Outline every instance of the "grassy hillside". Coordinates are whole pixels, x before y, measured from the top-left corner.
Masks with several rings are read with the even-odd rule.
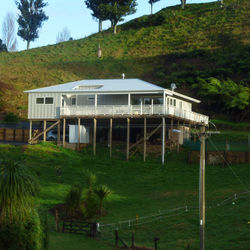
[[[98,183],[107,185],[113,193],[105,204],[107,215],[96,220],[105,224],[121,222],[130,219],[134,219],[138,214],[141,225],[129,228],[127,224],[116,225],[112,227],[107,226],[102,229],[98,239],[93,239],[80,235],[63,234],[55,232],[55,224],[54,217],[49,213],[49,249],[54,250],[83,249],[90,250],[94,249],[111,250],[114,243],[114,229],[119,226],[119,234],[129,243],[132,231],[134,231],[136,244],[153,247],[153,237],[160,237],[159,249],[187,249],[188,244],[192,250],[199,248],[199,225],[198,206],[199,166],[185,164],[187,155],[185,151],[179,154],[168,153],[165,166],[160,165],[160,158],[149,157],[147,162],[143,164],[142,157],[134,158],[128,162],[124,160],[126,156],[118,152],[114,152],[114,158],[109,160],[107,147],[98,145],[96,158],[92,154],[90,147],[80,153],[58,147],[52,144],[46,143],[33,146],[15,147],[7,145],[0,145],[0,160],[4,158],[18,160],[29,168],[39,181],[41,186],[41,194],[36,204],[47,210],[62,202],[71,185],[80,184],[87,188],[85,173],[89,171],[97,175]],[[249,166],[245,164],[231,166],[240,179],[236,178],[229,167],[207,166],[206,171],[206,249],[249,249],[249,193],[241,194],[250,185],[249,178]],[[154,220],[157,213],[163,212],[170,209],[161,219]],[[56,173],[58,166],[62,171],[62,178],[58,179]],[[239,199],[229,198],[236,193]],[[176,207],[180,208],[175,211],[170,210]]]
[[[249,86],[250,44],[249,12],[250,2],[246,0],[228,0],[222,9],[218,2],[203,4],[197,4],[187,5],[186,10],[181,10],[179,6],[175,6],[164,9],[152,16],[144,16],[119,26],[117,36],[113,35],[109,30],[99,34],[95,34],[83,39],[16,53],[0,53],[0,107],[2,111],[12,111],[25,118],[27,110],[27,96],[21,92],[26,89],[30,89],[82,79],[107,78],[120,78],[124,71],[127,78],[135,77],[143,79],[162,86],[169,87],[171,82],[177,83],[179,91],[202,98],[198,93],[191,88],[192,84],[196,83],[198,78],[206,79],[210,77],[215,77],[221,80],[233,79],[237,84]],[[97,59],[97,50],[99,43],[102,48],[103,55],[102,59]]]

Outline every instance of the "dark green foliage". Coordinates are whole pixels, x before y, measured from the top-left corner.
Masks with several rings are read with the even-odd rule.
[[[99,19],[99,32],[103,31],[102,30],[101,22],[107,20],[107,13],[105,13],[105,8],[102,7],[104,6],[102,5],[107,4],[105,3],[109,1],[103,0],[85,0],[85,3],[88,9],[89,8],[92,12],[92,16],[95,18]]]
[[[210,110],[214,110],[214,109],[223,111],[234,110],[239,111],[244,109],[249,108],[250,92],[250,88],[241,84],[238,84],[231,80],[230,79],[221,81],[216,78],[211,77],[207,79],[198,78],[198,82],[192,85],[193,88],[197,88],[200,95],[206,98],[207,103],[210,107]]]
[[[7,52],[7,47],[0,38],[0,52]]]
[[[15,114],[11,112],[9,112],[5,114],[4,118],[4,122],[7,123],[17,123],[19,120],[18,116]]]
[[[65,203],[67,216],[71,218],[79,214],[81,209],[82,193],[83,190],[81,186],[72,186],[69,192],[66,196],[65,199]]]
[[[96,187],[94,191],[97,196],[99,200],[99,215],[102,216],[103,214],[103,206],[104,200],[108,198],[109,195],[110,197],[111,191],[106,185],[102,185],[97,187]]]
[[[0,215],[0,220],[13,222],[18,221],[26,221],[29,217],[30,212],[33,211],[33,206],[32,197],[38,194],[38,184],[35,178],[29,173],[25,167],[21,165],[17,162],[11,161],[2,161],[0,168],[0,208],[1,206]]]
[[[137,4],[136,0],[107,0],[107,3],[103,4],[102,7],[103,11],[105,12],[106,18],[106,19],[110,20],[113,31],[115,35],[116,33],[116,29],[118,22],[123,21],[123,17],[132,14],[134,14],[136,11],[135,6],[136,8]]]
[[[28,219],[24,222],[18,222],[12,223],[8,221],[5,221],[0,224],[0,249],[7,250],[38,250],[43,249],[42,245],[43,235],[43,230],[42,232],[39,216],[35,210],[31,212],[30,211]]]
[[[151,6],[151,16],[153,13],[153,4],[161,0],[148,0],[148,2]]]
[[[30,43],[32,41],[33,41],[38,38],[38,34],[39,28],[41,28],[43,22],[47,20],[48,20],[48,16],[46,16],[44,11],[43,10],[44,7],[47,6],[47,3],[44,3],[44,0],[18,0],[20,1],[16,1],[17,7],[19,9],[20,13],[17,21],[18,21],[19,26],[18,30],[18,34],[23,40],[27,41],[27,49],[29,49]]]

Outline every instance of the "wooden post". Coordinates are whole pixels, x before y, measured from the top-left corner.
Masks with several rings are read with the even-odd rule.
[[[29,133],[29,140],[31,140],[32,136],[32,120],[30,120],[30,124]]]
[[[93,119],[94,125],[93,131],[94,129],[93,134],[93,154],[96,155],[96,130],[97,122],[96,118]]]
[[[165,117],[162,117],[162,163],[164,166],[165,156]]]
[[[131,248],[134,248],[135,246],[135,237],[134,232],[132,232],[131,241]]]
[[[44,130],[43,137],[43,141],[46,142],[46,130],[45,132],[46,128],[47,124],[46,125],[46,120],[44,120]]]
[[[130,118],[127,118],[127,149],[126,156],[126,160],[129,160],[129,153],[130,139]]]
[[[81,129],[81,124],[80,126],[81,121],[79,117],[78,120],[78,143],[77,148],[79,152],[80,150],[80,143]]]
[[[118,234],[118,230],[115,230],[115,246],[118,247],[118,243],[119,239]]]
[[[59,221],[58,210],[56,209],[55,213],[56,227],[56,232],[59,232]]]
[[[63,118],[63,147],[65,147],[65,139],[66,125],[66,118]]]
[[[112,156],[112,124],[113,126],[112,122],[113,122],[112,118],[110,118],[110,126],[109,137],[109,141],[110,155],[110,159]]]
[[[61,143],[60,142],[60,138],[61,140],[60,135],[61,131],[60,130],[60,123],[58,123],[57,130],[57,144]]]
[[[178,133],[178,137],[177,146],[177,152],[179,152],[179,150],[180,146],[179,148],[180,142],[180,133]],[[179,131],[179,121],[178,119],[177,128]]]
[[[158,248],[157,244],[159,239],[160,238],[154,238],[154,240],[155,250],[159,249]]]
[[[200,153],[200,169],[199,188],[199,205],[200,229],[200,250],[204,250],[205,248],[205,126],[202,126],[201,128],[201,132],[200,136],[201,140]]]
[[[172,141],[173,137],[173,118],[171,118],[171,124],[170,137],[170,150],[172,150],[173,146],[173,139]]]
[[[146,152],[147,138],[147,134],[146,121],[146,117],[144,117],[144,158],[143,158],[145,163],[146,160]]]

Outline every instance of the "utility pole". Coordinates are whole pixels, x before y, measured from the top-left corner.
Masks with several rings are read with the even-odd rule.
[[[199,210],[200,228],[200,250],[205,250],[205,141],[206,137],[205,132],[205,127],[204,124],[201,128],[200,139],[201,143],[200,148],[200,168],[199,187]]]

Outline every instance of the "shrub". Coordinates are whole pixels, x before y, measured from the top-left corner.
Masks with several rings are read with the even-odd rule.
[[[9,112],[5,114],[4,118],[4,122],[7,123],[17,123],[19,120],[18,116],[11,112]]]

